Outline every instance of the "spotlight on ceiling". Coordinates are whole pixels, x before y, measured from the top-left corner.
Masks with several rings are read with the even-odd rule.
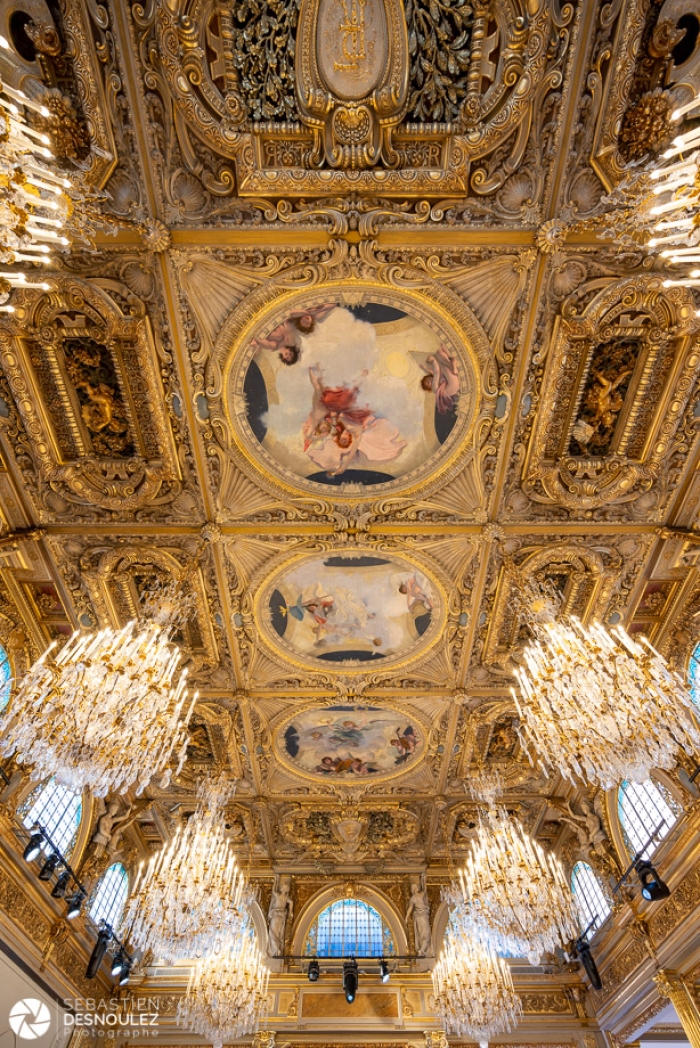
[[[387,983],[390,978],[390,974],[389,965],[387,961],[382,958],[379,964],[379,972],[382,983]]]
[[[50,881],[60,861],[59,856],[54,853],[48,857],[42,866],[38,876],[41,881]]]
[[[86,978],[91,979],[96,977],[107,950],[108,945],[112,938],[112,929],[107,926],[99,931],[96,942],[89,960],[86,971]]]
[[[44,840],[44,836],[42,832],[36,832],[31,835],[28,843],[25,848],[23,854],[24,861],[30,862],[37,858],[40,852]]]
[[[353,1003],[355,999],[358,987],[358,966],[356,960],[350,960],[343,963],[343,989],[347,1003]]]
[[[86,892],[82,889],[77,889],[68,901],[68,909],[66,915],[67,919],[74,919],[79,915],[86,897]]]
[[[118,985],[122,986],[126,985],[129,981],[131,972],[132,965],[131,961],[127,960],[124,965],[121,971],[118,981]]]
[[[71,875],[68,870],[64,870],[58,877],[56,882],[51,892],[52,897],[57,898],[63,898],[70,883]]]
[[[319,963],[317,959],[312,959],[309,964],[307,973],[309,982],[314,982],[318,981],[320,973]]]
[[[128,959],[123,947],[121,945],[114,955],[111,967],[111,975],[115,977],[120,975],[128,964]]]
[[[644,899],[648,901],[656,901],[670,897],[670,890],[660,877],[650,860],[640,859],[635,862],[635,871],[641,883],[641,893]]]

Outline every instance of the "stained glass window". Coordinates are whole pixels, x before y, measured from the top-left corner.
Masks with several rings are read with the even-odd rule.
[[[688,673],[690,686],[691,696],[695,704],[700,707],[700,642],[694,650],[690,658]]]
[[[670,831],[680,812],[680,808],[670,792],[651,779],[641,784],[623,780],[618,792],[618,814],[625,841],[631,856],[642,850],[652,832],[661,824],[661,828],[654,842],[642,852],[644,858],[649,858],[659,843]]]
[[[82,803],[80,795],[51,779],[34,790],[20,810],[23,825],[29,830],[38,822],[47,832],[55,845],[65,857],[69,857],[75,843],[82,813]],[[48,845],[44,845],[44,851],[50,851]]]
[[[100,880],[92,898],[88,912],[92,920],[97,924],[103,921],[114,929],[118,927],[121,921],[128,894],[128,875],[123,865],[117,862],[110,866]]]
[[[582,932],[593,923],[589,933],[589,937],[601,926],[611,911],[610,903],[604,892],[600,879],[588,863],[580,861],[574,865],[571,877],[571,888],[577,904]]]
[[[0,712],[8,705],[10,696],[12,671],[7,653],[4,648],[0,644]]]
[[[389,957],[397,952],[390,928],[379,912],[365,901],[349,898],[334,902],[321,911],[309,930],[304,950],[305,955],[323,957]]]

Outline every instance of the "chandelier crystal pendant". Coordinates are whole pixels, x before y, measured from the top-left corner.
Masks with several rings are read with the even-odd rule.
[[[464,939],[474,938],[501,953],[526,957],[536,965],[544,953],[566,945],[580,933],[574,899],[558,859],[541,848],[508,813],[504,807],[498,806],[481,815],[478,830],[465,866],[458,872],[458,882],[453,882],[443,895],[453,914],[453,921]]]
[[[450,921],[442,952],[432,973],[433,989],[440,1020],[447,1034],[476,1041],[484,1048],[495,1035],[513,1030],[522,1018],[522,1007],[520,999],[514,990],[509,965],[488,945],[466,936]]]
[[[200,786],[198,807],[183,827],[179,829],[170,843],[139,868],[138,876],[123,919],[122,933],[133,945],[170,963],[225,951],[228,943],[249,935],[251,895],[245,879],[238,866],[225,831],[225,806],[232,794],[235,785],[221,776]]]
[[[57,653],[55,641],[18,683],[8,712],[0,724],[0,751],[5,757],[14,753],[20,762],[33,765],[36,778],[54,777],[62,784],[78,792],[88,786],[96,796],[123,792],[135,784],[139,795],[153,778],[161,775],[160,784],[166,787],[172,775],[171,758],[176,754],[176,775],[183,768],[188,740],[187,725],[198,697],[196,692],[187,705],[187,669],[179,670],[181,652],[170,638],[190,599],[179,592],[182,583],[174,582],[157,590],[142,603],[151,617],[143,623],[131,621],[121,630],[106,628],[97,633],[77,631]]]
[[[575,785],[585,782],[608,790],[626,778],[641,784],[655,767],[670,770],[676,765],[680,748],[690,754],[700,752],[700,738],[691,695],[679,677],[644,637],[639,644],[619,625],[608,631],[599,622],[587,627],[574,616],[561,621],[539,621],[533,617],[527,623],[535,638],[524,649],[524,665],[515,670],[521,697],[511,690],[520,716],[520,737],[531,761],[533,751],[545,773],[559,773]]]
[[[269,971],[263,961],[251,926],[244,934],[217,954],[203,958],[196,963],[191,972],[186,993],[178,1002],[177,1023],[191,1032],[201,1035],[215,1048],[219,1048],[259,1029],[260,1022],[266,1017]]]
[[[63,231],[72,209],[72,202],[68,192],[71,188],[70,181],[50,167],[47,161],[53,159],[48,136],[31,128],[21,115],[25,108],[45,117],[50,115],[47,108],[0,80],[0,231],[0,265],[18,267],[8,271],[0,271],[0,312],[15,312],[8,302],[11,290],[16,287],[49,289],[50,285],[42,280],[34,281],[27,278],[27,265],[50,265],[52,248],[70,244]]]

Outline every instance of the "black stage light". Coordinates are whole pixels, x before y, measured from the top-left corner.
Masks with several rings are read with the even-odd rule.
[[[658,901],[666,898],[670,896],[670,890],[660,877],[650,860],[640,859],[635,864],[635,870],[639,878],[641,885],[641,893],[644,899],[648,901]]]
[[[602,990],[602,985],[601,978],[590,950],[590,945],[586,939],[578,939],[575,944],[575,951],[581,962],[594,990]]]
[[[127,958],[124,949],[120,946],[114,955],[111,967],[111,975],[115,977],[121,974],[127,962]]]
[[[121,971],[118,981],[118,985],[122,986],[127,984],[129,982],[131,971],[132,965],[132,961],[126,961]]]
[[[25,861],[30,862],[37,858],[41,850],[41,847],[44,841],[44,836],[42,832],[34,832],[31,836],[29,841],[24,850],[23,855]]]
[[[68,901],[67,919],[73,919],[79,915],[86,897],[86,892],[82,889],[77,889]]]
[[[52,897],[57,898],[63,898],[70,883],[71,875],[68,870],[64,870],[58,877],[56,882],[51,892]]]
[[[86,978],[91,979],[96,977],[106,953],[109,943],[112,938],[112,930],[108,926],[99,931],[98,936],[86,969]]]
[[[309,964],[307,973],[309,982],[314,982],[318,981],[320,973],[319,963],[317,959],[312,959]]]
[[[387,983],[390,978],[390,974],[388,962],[384,959],[380,959],[379,970],[380,976],[382,983]]]
[[[48,857],[42,866],[38,876],[41,881],[50,881],[54,873],[60,862],[59,856],[54,853]]]
[[[356,960],[351,960],[343,963],[343,988],[347,1003],[353,1003],[355,999],[358,987],[358,966]]]

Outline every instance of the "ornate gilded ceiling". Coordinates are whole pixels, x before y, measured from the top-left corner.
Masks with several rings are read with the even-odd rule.
[[[11,74],[29,90],[50,92],[61,161],[80,163],[121,228],[50,272],[51,291],[18,291],[15,314],[0,321],[2,639],[19,667],[73,627],[127,622],[153,578],[174,577],[194,593],[197,609],[180,636],[200,696],[185,773],[141,813],[127,835],[134,857],[167,837],[202,771],[219,762],[239,781],[230,832],[257,871],[440,871],[468,842],[475,812],[464,786],[483,761],[500,769],[523,823],[549,845],[565,846],[574,832],[561,818],[562,783],[544,780],[522,754],[509,688],[522,637],[515,591],[525,576],[552,580],[574,613],[642,628],[681,666],[695,633],[700,587],[693,554],[700,493],[700,323],[691,291],[663,286],[663,274],[643,251],[598,238],[594,219],[628,159],[651,134],[648,99],[661,85],[686,94],[700,67],[697,48],[682,50],[677,21],[693,6],[673,0],[474,0],[361,0],[223,4],[208,0],[9,0],[0,13],[0,32],[12,39],[11,13],[23,10],[32,20]]]

